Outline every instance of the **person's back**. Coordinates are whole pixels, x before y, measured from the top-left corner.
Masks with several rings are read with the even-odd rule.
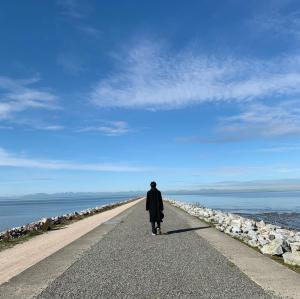
[[[160,227],[160,224],[162,221],[163,212],[162,214],[163,206],[163,205],[161,193],[156,187],[156,183],[155,182],[151,182],[150,187],[151,185],[151,189],[147,192],[146,206],[146,210],[150,211],[149,212],[150,220],[152,227],[152,233],[153,235],[162,233],[161,232]],[[157,224],[156,228],[155,224]]]

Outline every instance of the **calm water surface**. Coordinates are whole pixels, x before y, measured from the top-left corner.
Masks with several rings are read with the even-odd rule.
[[[37,220],[43,217],[49,217],[86,209],[110,203],[113,203],[129,199],[134,197],[137,195],[127,196],[129,195],[123,196],[118,194],[118,195],[87,197],[69,197],[47,198],[49,199],[35,197],[31,199],[18,198],[0,199],[0,231],[2,231],[12,227],[20,226]]]
[[[178,195],[169,193],[164,195],[167,197],[190,203],[199,203],[203,206],[211,208],[240,214],[243,216],[262,220],[282,226],[300,230],[300,191],[286,192],[243,192],[221,193],[205,193],[194,195]]]
[[[257,219],[262,219],[268,222],[300,230],[300,191],[294,191],[292,192],[243,192],[221,193],[203,193],[195,195],[178,195],[170,193],[163,193],[164,197],[171,198],[191,203],[199,202],[202,206],[240,214],[246,217],[251,217]],[[44,217],[49,217],[62,214],[94,207],[109,203],[113,203],[128,199],[136,196],[139,194],[125,195],[116,194],[103,196],[102,195],[88,196],[84,196],[45,198],[34,196],[34,198],[18,198],[0,199],[0,231],[13,227],[23,225],[34,221]]]

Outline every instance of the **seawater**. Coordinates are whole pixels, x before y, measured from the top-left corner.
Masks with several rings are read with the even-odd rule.
[[[245,217],[261,220],[282,226],[300,230],[300,191],[286,191],[282,192],[224,192],[189,194],[162,193],[164,197],[191,203],[198,203],[206,207],[239,214]],[[0,231],[17,226],[23,225],[37,220],[43,217],[50,217],[94,207],[110,203],[114,203],[132,198],[140,194],[121,195],[123,194],[112,194],[110,195],[68,196],[66,197],[62,196],[45,198],[34,195],[33,199],[28,196],[24,198],[0,198]]]
[[[35,195],[33,199],[30,199],[28,195],[24,198],[14,198],[0,199],[0,232],[10,228],[23,225],[37,220],[43,217],[50,217],[63,214],[103,205],[106,204],[115,203],[135,197],[138,194],[124,195],[116,194],[118,195],[80,197],[76,196],[72,197],[63,197],[47,198],[39,197]]]
[[[239,214],[245,217],[261,220],[278,225],[295,229],[300,230],[300,191],[283,191],[281,192],[278,191],[274,192],[216,192],[193,194],[176,194],[168,193],[164,195],[167,197],[189,203],[198,203],[205,207]]]

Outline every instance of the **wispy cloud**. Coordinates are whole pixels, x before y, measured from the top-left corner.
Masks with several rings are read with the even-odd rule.
[[[270,34],[280,36],[280,37],[285,36],[290,38],[292,37],[299,41],[300,35],[300,13],[299,9],[293,9],[293,4],[298,5],[297,0],[286,0],[282,1],[265,1],[263,7],[265,8],[261,11],[256,13],[254,17],[247,22],[256,32],[263,32],[264,34],[267,32]]]
[[[29,158],[7,152],[4,148],[0,148],[0,167],[8,167],[29,168],[33,168],[55,170],[81,170],[88,171],[111,172],[138,172],[147,170],[147,168],[125,164],[109,164],[105,163],[101,164],[97,163],[80,163],[67,161],[55,160],[39,159]]]
[[[93,12],[93,8],[89,1],[71,0],[58,0],[57,3],[60,9],[60,13],[64,16],[68,18],[75,29],[84,34],[92,37],[97,38],[100,36],[101,31],[90,23],[88,20],[88,18],[91,14]]]
[[[274,105],[268,105],[260,103],[252,104],[243,107],[241,113],[230,117],[224,118],[219,126],[218,131],[229,136],[244,136],[245,138],[252,137],[272,137],[289,136],[300,135],[300,110],[299,101],[285,101]]]
[[[82,1],[74,0],[58,0],[57,3],[58,5],[61,9],[61,13],[64,15],[77,19],[81,19],[86,17],[87,13],[91,12],[90,11],[90,9],[88,5],[86,5],[86,1],[84,1],[84,4]]]
[[[176,140],[182,142],[192,142],[214,144],[219,144],[244,141],[253,139],[268,138],[268,139],[295,136],[300,136],[300,108],[299,101],[295,100],[291,100],[271,104],[255,103],[247,103],[240,106],[240,112],[234,115],[228,117],[224,117],[218,120],[216,125],[213,129],[212,133],[210,137],[198,136],[199,135],[178,137]],[[280,148],[269,149],[269,151],[281,151],[296,150],[298,147],[278,147]]]
[[[99,132],[105,134],[103,135],[112,136],[118,136],[123,135],[129,132],[130,131],[128,125],[125,121],[105,121],[104,120],[103,125],[97,126],[88,126],[77,131],[80,132]]]
[[[273,61],[245,60],[233,57],[220,57],[199,55],[194,51],[183,51],[179,53],[173,53],[165,48],[149,43],[145,43],[132,49],[123,57],[119,57],[116,61],[118,65],[114,71],[96,84],[90,95],[91,101],[102,107],[116,107],[158,109],[171,109],[204,102],[213,102],[246,101],[268,97],[296,94],[300,94],[300,60],[299,56],[291,57],[281,57]]]
[[[275,147],[262,148],[258,150],[259,152],[268,153],[280,153],[296,151],[300,151],[300,146],[273,146]]]
[[[43,130],[54,131],[63,130],[64,128],[64,126],[60,125],[44,125],[46,126],[41,126],[36,128]]]
[[[36,83],[41,79],[37,78],[33,78],[21,80],[9,78],[10,77],[0,76],[0,120],[13,118],[12,117],[16,114],[28,109],[45,109],[52,110],[58,108],[57,101],[58,97],[51,92],[51,91],[36,87],[31,86]]]

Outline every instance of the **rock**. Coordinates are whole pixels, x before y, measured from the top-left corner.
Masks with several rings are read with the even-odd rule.
[[[276,230],[277,226],[276,226],[272,224],[266,224],[265,227],[268,231],[272,231]]]
[[[263,254],[276,255],[281,255],[283,254],[283,250],[282,246],[283,242],[281,239],[274,239],[274,240],[270,242],[271,243],[265,245],[260,249]]]
[[[251,241],[250,239],[247,243],[251,246],[254,247],[258,247],[259,244],[258,243],[256,240],[251,239]]]
[[[3,240],[6,241],[10,241],[8,240],[12,239],[12,237],[8,231],[4,233]]]
[[[288,252],[283,254],[284,263],[291,265],[295,265],[300,266],[300,253],[294,253]]]
[[[248,232],[248,236],[252,239],[256,241],[258,238],[258,236],[256,232],[252,230]]]
[[[51,230],[51,229],[53,225],[51,218],[44,218],[40,220],[41,228],[44,232],[45,231]]]
[[[260,246],[264,246],[268,244],[269,243],[271,242],[262,236],[258,236],[257,240]]]
[[[270,234],[269,237],[269,238],[271,241],[275,239],[275,235],[274,234]]]
[[[266,226],[265,222],[262,220],[258,222],[257,221],[256,226],[260,229]]]
[[[295,243],[290,243],[291,252],[294,253],[300,253],[300,242],[293,242]]]

